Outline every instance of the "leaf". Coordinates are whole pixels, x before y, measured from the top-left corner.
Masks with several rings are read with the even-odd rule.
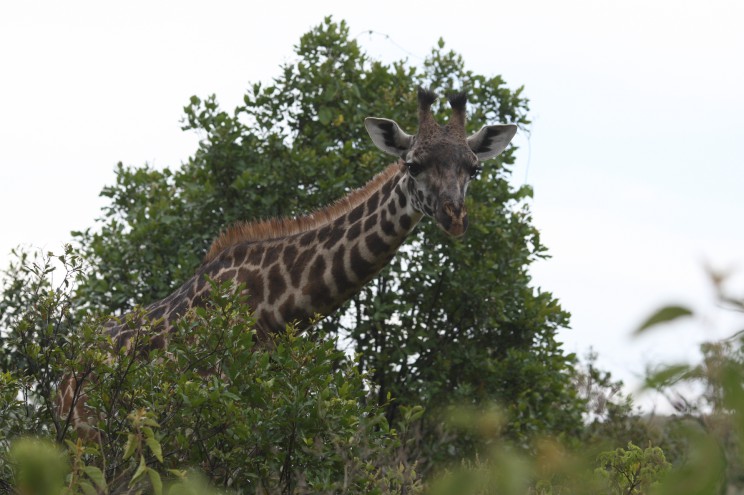
[[[152,469],[148,469],[148,475],[153,488],[153,492],[157,495],[162,495],[163,484],[160,475],[156,470]]]
[[[153,427],[159,427],[159,425],[156,420],[153,419],[149,417],[145,417],[143,423],[145,425]]]
[[[326,125],[331,121],[332,117],[332,115],[331,110],[326,107],[324,107],[319,110],[318,114],[318,118],[321,124]]]
[[[143,426],[142,431],[147,439],[152,438],[154,438],[154,433],[151,427],[144,427]]]
[[[135,433],[129,433],[123,457],[124,461],[131,457],[134,453],[137,445],[137,439]]]
[[[144,456],[141,456],[139,465],[137,469],[131,479],[129,483],[130,487],[137,481],[141,478],[148,469],[146,465]]]
[[[107,489],[107,485],[104,474],[98,467],[92,466],[85,466],[84,471],[89,478],[95,483],[99,490],[105,492]]]
[[[78,485],[82,491],[85,495],[97,495],[98,491],[94,488],[94,486],[87,482],[83,481],[81,481]]]
[[[670,365],[665,367],[659,371],[649,375],[645,381],[645,388],[655,389],[668,386],[675,383],[681,379],[690,369],[689,365],[683,364],[679,364],[675,365]]]
[[[689,309],[683,306],[672,305],[666,306],[658,310],[645,321],[633,334],[637,335],[645,331],[654,326],[675,320],[681,317],[690,316],[694,313]]]
[[[167,472],[173,475],[178,478],[183,479],[187,476],[187,471],[183,470],[173,469],[167,469]]]
[[[162,448],[159,442],[153,437],[149,437],[145,440],[147,445],[158,460],[163,464]]]

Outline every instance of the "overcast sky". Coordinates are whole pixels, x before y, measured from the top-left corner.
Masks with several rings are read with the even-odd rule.
[[[20,244],[59,251],[71,231],[92,226],[104,202],[97,196],[103,186],[113,183],[115,163],[176,167],[195,151],[197,136],[180,131],[181,111],[191,95],[215,94],[225,109],[233,109],[250,83],[276,77],[280,64],[294,60],[293,48],[301,35],[330,15],[346,22],[367,53],[386,62],[404,58],[420,63],[440,37],[464,58],[469,69],[488,75],[501,74],[513,89],[524,84],[534,122],[530,136],[520,134],[514,142],[520,148],[512,182],[534,185],[533,219],[553,257],[533,267],[534,284],[554,293],[572,314],[572,327],[559,334],[567,350],[582,355],[592,346],[599,354],[599,365],[634,387],[649,361],[694,360],[699,341],[739,330],[743,323],[716,310],[703,267],[707,262],[720,269],[739,269],[730,286],[744,295],[744,62],[744,9],[742,1],[605,1],[425,2],[389,2],[359,3],[346,0],[286,3],[226,2],[2,2],[0,15],[0,266],[7,266],[9,249]],[[686,302],[701,310],[695,324],[678,325],[637,340],[629,334],[655,307],[668,302]]]

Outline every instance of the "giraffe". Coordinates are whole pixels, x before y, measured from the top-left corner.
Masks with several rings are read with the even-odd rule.
[[[399,158],[367,183],[331,205],[301,217],[238,223],[226,229],[212,244],[202,264],[190,279],[164,299],[151,304],[144,309],[145,318],[150,321],[149,348],[164,348],[175,322],[191,309],[205,304],[211,289],[209,279],[242,284],[255,319],[256,334],[260,343],[292,321],[306,326],[316,314],[327,315],[347,301],[388,264],[406,238],[424,216],[431,217],[442,230],[454,237],[462,236],[469,225],[464,202],[468,185],[481,170],[481,162],[501,154],[518,130],[515,124],[486,125],[469,137],[465,131],[467,95],[463,92],[447,97],[453,113],[445,126],[436,122],[430,107],[439,97],[430,90],[418,89],[418,132],[413,135],[407,134],[394,120],[368,117],[364,124],[374,144],[381,150]],[[85,406],[85,393],[81,383],[68,376],[60,384],[57,400],[57,413],[80,432],[92,416]],[[104,328],[117,348],[129,347],[139,329],[130,323],[111,321]]]

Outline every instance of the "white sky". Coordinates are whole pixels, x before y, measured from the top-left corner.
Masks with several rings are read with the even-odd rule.
[[[91,226],[104,202],[97,196],[103,186],[113,183],[115,163],[176,167],[195,151],[197,136],[180,131],[181,110],[191,95],[215,94],[228,111],[239,103],[250,82],[270,80],[281,63],[293,60],[293,48],[301,35],[330,15],[346,20],[368,54],[388,62],[406,57],[414,64],[427,55],[440,36],[477,72],[503,76],[511,87],[525,85],[534,123],[530,137],[518,135],[519,159],[512,178],[516,186],[526,182],[535,187],[534,219],[553,258],[534,267],[535,284],[555,294],[572,314],[572,328],[560,333],[568,351],[584,354],[590,346],[599,353],[599,365],[633,386],[649,361],[694,359],[699,341],[738,330],[742,323],[716,311],[703,268],[706,261],[717,267],[740,269],[733,285],[743,293],[744,237],[742,233],[744,174],[744,4],[738,1],[611,1],[427,2],[373,2],[368,6],[344,0],[269,4],[252,2],[124,2],[2,2],[0,9],[0,264],[6,267],[9,249],[21,243],[59,251],[71,231]],[[650,311],[665,302],[686,302],[701,310],[705,323],[679,325],[636,340],[628,336]]]

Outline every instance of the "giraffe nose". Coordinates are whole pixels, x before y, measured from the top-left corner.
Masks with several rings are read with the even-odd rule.
[[[467,212],[463,202],[458,202],[448,201],[443,204],[442,209],[443,213],[440,224],[446,232],[455,237],[458,237],[464,234],[468,224]]]
[[[446,202],[443,207],[444,210],[447,215],[454,219],[461,217],[461,213],[463,209],[463,204],[456,204],[453,202]]]

